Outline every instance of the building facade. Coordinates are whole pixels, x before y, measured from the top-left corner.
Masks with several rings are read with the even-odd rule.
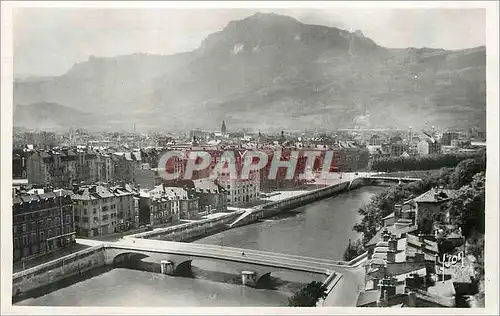
[[[110,187],[110,190],[115,196],[117,208],[118,228],[119,232],[133,228],[137,228],[139,225],[139,215],[134,205],[135,201],[134,197],[138,193],[129,185],[122,185],[118,186],[114,186]]]
[[[389,153],[390,157],[399,157],[403,155],[404,153],[408,153],[409,151],[409,146],[410,145],[399,142],[399,143],[382,144],[382,150]]]
[[[42,189],[41,191],[34,194],[20,193],[14,196],[13,203],[13,258],[15,262],[21,259],[32,258],[47,253],[74,243],[75,237],[74,209],[70,191],[58,190],[44,193]]]
[[[113,160],[110,154],[103,153],[99,153],[97,156],[96,163],[97,175],[98,181],[105,182],[110,182],[115,179],[114,178],[114,165]]]
[[[77,181],[81,181],[85,183],[93,183],[99,180],[98,175],[98,165],[97,160],[98,156],[97,153],[90,150],[84,149],[80,149],[76,151],[77,157],[77,162],[76,166],[77,170],[76,179]]]
[[[101,185],[88,185],[74,188],[72,198],[75,205],[75,223],[77,235],[85,237],[93,237],[113,233],[118,231],[118,215],[117,198],[109,189]]]
[[[198,217],[199,207],[198,203],[199,199],[195,194],[193,190],[188,190],[187,188],[175,187],[169,187],[163,184],[161,184],[150,190],[144,190],[140,192],[139,207],[139,221],[141,225],[147,224],[156,225],[178,220],[181,219],[192,219]]]
[[[166,223],[171,222],[174,220],[178,220],[179,216],[178,203],[176,204],[177,208],[175,214],[173,212],[174,207],[172,202],[166,197],[162,194],[158,194],[146,192],[141,192],[139,199],[139,224],[142,225],[152,225],[152,226]]]
[[[257,201],[260,196],[260,175],[259,171],[255,171],[249,173],[248,179],[243,179],[240,177],[233,178],[228,174],[220,174],[217,180],[221,187],[225,190],[226,194],[227,201],[227,205],[234,206],[240,205]]]
[[[210,179],[200,179],[193,181],[193,188],[195,192],[199,199],[199,208],[200,212],[207,212],[211,213],[216,212],[223,212],[227,210],[227,205],[228,201],[225,189],[215,181],[213,181]]]
[[[444,132],[442,135],[441,140],[441,144],[447,146],[451,146],[451,142],[454,140],[457,140],[459,137],[459,133],[455,132]]]
[[[423,139],[425,140],[422,140],[418,143],[417,148],[418,154],[423,156],[427,155],[431,155],[440,154],[441,152],[441,144],[438,142],[434,142],[428,139]]]

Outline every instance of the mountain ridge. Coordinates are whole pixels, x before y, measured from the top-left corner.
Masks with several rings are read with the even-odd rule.
[[[305,24],[291,17],[260,13],[229,23],[221,31],[208,35],[197,50],[171,55],[138,54],[104,58],[91,57],[88,61],[76,64],[65,74],[47,81],[14,83],[14,99],[16,103],[56,102],[78,110],[84,108],[93,113],[113,116],[119,113],[124,125],[135,123],[155,129],[182,130],[194,128],[213,128],[225,119],[228,125],[237,128],[252,126],[263,129],[317,126],[327,128],[354,127],[357,117],[371,113],[366,127],[405,127],[419,122],[452,128],[485,125],[485,81],[485,46],[461,50],[449,50],[426,48],[409,48],[395,49],[382,47],[363,35],[361,31],[350,32],[333,27]]]

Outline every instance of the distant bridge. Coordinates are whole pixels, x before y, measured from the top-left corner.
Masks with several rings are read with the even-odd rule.
[[[383,175],[377,176],[379,175],[374,175],[372,176],[364,177],[364,179],[376,180],[389,181],[396,181],[400,183],[407,182],[412,182],[419,181],[423,180],[421,178],[407,177],[393,176]]]

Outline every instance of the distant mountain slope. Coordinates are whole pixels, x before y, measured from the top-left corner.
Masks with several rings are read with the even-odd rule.
[[[27,105],[18,105],[14,107],[14,126],[29,129],[35,129],[51,131],[57,131],[66,130],[71,127],[86,127],[90,126],[95,127],[99,127],[99,121],[98,117],[55,103],[50,103],[43,102]]]
[[[421,128],[432,125],[453,128],[467,128],[475,125],[484,130],[485,123],[486,77],[485,47],[456,51],[436,49],[388,49],[378,45],[359,31],[353,32],[317,25],[306,25],[290,17],[273,14],[256,14],[242,20],[230,22],[224,29],[207,37],[196,51],[170,56],[142,55],[121,56],[113,58],[94,58],[76,65],[66,75],[38,82],[15,82],[14,97],[16,104],[28,104],[42,101],[55,102],[92,113],[100,113],[119,116],[119,123],[129,126],[134,123],[147,128],[170,129],[215,128],[224,118],[230,128],[253,127],[263,129],[345,128],[354,126],[357,117],[364,116],[363,123],[370,127],[408,127]]]

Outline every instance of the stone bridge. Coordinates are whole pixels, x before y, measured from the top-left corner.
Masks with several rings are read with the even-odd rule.
[[[119,266],[127,262],[134,262],[143,261],[156,266],[160,273],[171,275],[189,275],[191,271],[191,264],[199,260],[208,260],[221,265],[226,273],[241,275],[242,284],[249,285],[256,285],[269,279],[272,273],[287,271],[301,272],[310,275],[324,275],[325,278],[335,272],[336,268],[349,269],[349,262],[336,261],[283,254],[246,249],[200,244],[183,243],[142,239],[127,239],[120,242],[105,245],[105,259],[107,265]]]
[[[375,181],[392,182],[398,182],[398,184],[400,184],[410,182],[420,181],[423,179],[419,178],[407,177],[389,176],[385,176],[383,175],[379,176],[374,176],[366,177],[363,179]]]

